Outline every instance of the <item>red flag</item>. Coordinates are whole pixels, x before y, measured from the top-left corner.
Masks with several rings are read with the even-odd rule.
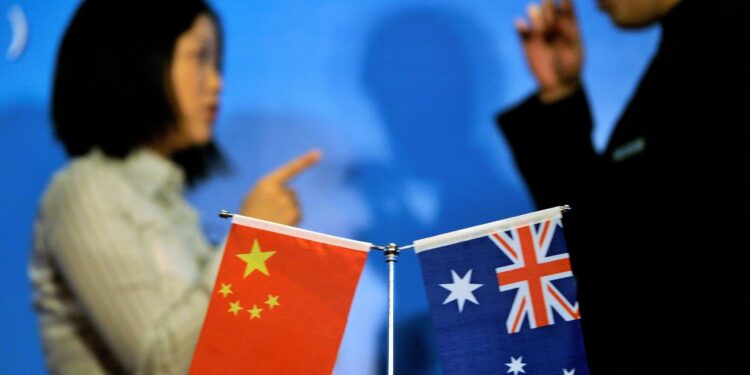
[[[356,286],[371,244],[326,235],[241,216],[235,214],[205,320],[192,362],[190,374],[328,374],[333,370]]]

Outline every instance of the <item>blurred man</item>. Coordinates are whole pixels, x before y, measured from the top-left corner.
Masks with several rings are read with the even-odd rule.
[[[741,18],[749,12],[746,0],[599,0],[599,7],[621,28],[639,28],[659,23],[662,31],[660,46],[602,154],[595,153],[591,140],[592,121],[582,81],[583,43],[571,0],[556,3],[548,0],[528,8],[528,19],[516,22],[528,64],[538,86],[538,92],[517,106],[498,116],[498,122],[512,148],[521,171],[539,208],[571,203],[574,209],[565,222],[579,293],[588,358],[594,373],[735,373],[744,359],[735,343],[744,341],[747,331],[743,254],[748,250],[744,238],[750,189],[744,177],[749,165],[748,138],[744,117],[750,77],[738,53],[750,40]]]

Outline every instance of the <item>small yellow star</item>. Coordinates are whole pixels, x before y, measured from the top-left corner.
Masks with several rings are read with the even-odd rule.
[[[269,274],[265,263],[269,258],[275,254],[275,251],[263,252],[261,250],[257,238],[254,242],[250,253],[240,254],[237,255],[240,259],[247,263],[246,269],[244,270],[244,279],[256,270],[268,276]]]
[[[254,304],[252,309],[246,310],[247,311],[250,313],[250,318],[252,319],[256,318],[260,319],[261,318],[260,314],[263,309],[260,309]]]
[[[271,309],[272,309],[276,306],[280,306],[280,303],[278,302],[279,296],[274,296],[269,294],[268,296],[268,300],[264,303],[270,306],[268,307]]]
[[[221,283],[221,290],[217,293],[222,294],[222,295],[225,299],[228,294],[233,294],[233,292],[231,289],[231,284],[227,284]]]
[[[242,310],[243,309],[240,305],[240,301],[239,300],[233,303],[230,302],[230,308],[227,312],[233,313],[236,317],[238,313],[238,312]]]

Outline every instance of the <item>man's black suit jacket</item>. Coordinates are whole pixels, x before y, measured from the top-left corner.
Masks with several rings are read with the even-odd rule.
[[[564,219],[573,269],[576,277],[587,353],[594,374],[639,373],[732,373],[740,367],[750,367],[747,331],[750,270],[745,260],[750,249],[750,208],[748,118],[750,107],[750,64],[740,58],[743,49],[750,49],[749,33],[743,23],[749,8],[746,1],[720,1],[684,0],[661,21],[662,39],[656,54],[613,133],[604,154],[595,153],[591,141],[592,120],[583,89],[556,104],[544,105],[534,96],[498,117],[498,122],[513,151],[520,170],[539,208],[568,204],[574,208]]]

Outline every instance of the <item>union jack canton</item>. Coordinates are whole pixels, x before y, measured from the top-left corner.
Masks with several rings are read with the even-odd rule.
[[[580,316],[577,302],[571,305],[561,291],[556,288],[552,281],[573,277],[568,253],[552,255],[548,254],[556,229],[562,229],[561,219],[557,218],[534,225],[530,225],[492,234],[491,238],[501,251],[511,260],[512,264],[496,268],[498,283],[501,292],[517,290],[506,324],[509,333],[516,333],[520,330],[522,321],[527,320],[531,328],[543,327],[554,324],[553,309],[566,321],[577,320]]]

